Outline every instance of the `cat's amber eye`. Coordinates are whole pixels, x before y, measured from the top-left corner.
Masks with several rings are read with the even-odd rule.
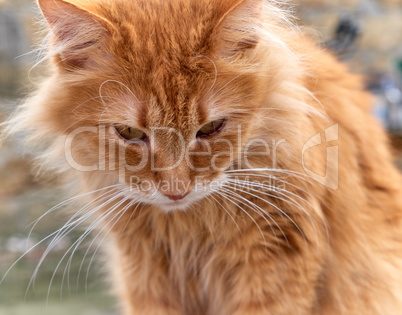
[[[129,141],[144,141],[147,139],[147,135],[141,130],[135,128],[129,127],[115,127],[120,136]]]
[[[226,120],[224,119],[218,119],[220,120],[213,121],[206,124],[197,132],[197,137],[202,137],[211,136],[221,131],[225,124]]]

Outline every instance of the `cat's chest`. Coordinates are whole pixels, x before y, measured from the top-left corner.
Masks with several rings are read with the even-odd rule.
[[[215,291],[218,285],[223,285],[221,275],[234,267],[237,259],[245,255],[241,249],[245,247],[244,238],[236,228],[226,224],[217,224],[214,229],[207,229],[201,217],[185,221],[179,216],[175,221],[174,218],[164,217],[157,221],[149,218],[141,222],[137,221],[136,226],[130,229],[131,234],[126,234],[125,238],[118,239],[119,245],[124,247],[125,258],[128,269],[130,267],[133,280],[145,278],[148,284],[156,282],[177,297],[182,297],[186,301],[191,300],[191,307],[197,306],[198,310],[203,308],[203,305],[211,305],[210,301],[214,298],[210,293]]]
[[[166,262],[166,266],[165,275],[171,291],[175,292],[175,296],[181,297],[181,302],[183,309],[187,309],[186,314],[209,314],[208,307],[214,304],[214,293],[222,286],[226,287],[229,285],[222,281],[222,275],[229,273],[232,269],[234,245],[217,240],[209,232],[199,233],[191,236],[183,235],[181,239],[177,239],[174,241],[169,241],[165,243],[166,249],[161,251],[155,250],[155,255],[162,255]]]

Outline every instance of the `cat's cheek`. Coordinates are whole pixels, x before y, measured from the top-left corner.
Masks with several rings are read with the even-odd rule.
[[[211,162],[212,165],[211,165],[214,171],[223,171],[228,168],[233,157],[233,154],[230,154],[226,152],[221,152],[223,153],[218,153],[215,155],[214,156],[212,161]]]
[[[189,156],[188,161],[189,168],[197,175],[205,175],[205,173],[211,173],[222,172],[229,166],[231,162],[235,157],[235,153],[233,149],[233,145],[225,140],[225,145],[217,145],[212,142],[210,151],[207,153],[202,152],[201,154],[194,153]]]
[[[195,175],[196,176],[200,175],[206,172],[210,172],[211,168],[211,157],[197,156],[190,156],[188,159],[188,166],[191,171],[191,173]]]
[[[139,180],[148,183],[145,185],[150,186],[154,179],[154,176],[151,170],[151,160],[149,150],[146,145],[141,146],[137,145],[121,145],[106,151],[110,154],[107,154],[106,165],[108,171],[114,173],[125,186],[130,187],[133,191],[139,187]],[[147,188],[148,189],[143,189],[146,194],[154,192]]]
[[[119,169],[125,168],[130,171],[142,171],[145,169],[149,168],[150,164],[150,155],[148,146],[144,143],[140,144],[128,144],[124,143],[119,145],[116,149],[114,153],[114,158]],[[120,142],[124,142],[121,139]]]

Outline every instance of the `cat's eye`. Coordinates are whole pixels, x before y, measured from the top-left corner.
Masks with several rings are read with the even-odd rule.
[[[130,127],[115,127],[120,136],[129,141],[143,141],[147,139],[147,135],[142,130]]]
[[[197,132],[197,137],[202,137],[211,136],[221,131],[225,124],[226,120],[224,119],[218,119],[220,120],[213,121],[206,124]]]

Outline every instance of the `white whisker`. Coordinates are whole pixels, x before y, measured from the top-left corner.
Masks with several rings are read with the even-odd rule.
[[[226,209],[218,199],[213,196],[213,194],[212,194],[207,197],[211,197],[214,201],[220,205],[222,209],[226,212],[231,219],[233,221],[240,233],[240,234],[242,233],[240,228],[236,221],[233,217],[229,212],[230,211]],[[219,192],[221,191],[216,191],[216,193],[223,197],[225,197]],[[216,208],[216,205],[215,206]]]
[[[73,216],[65,225],[44,239],[47,239],[52,236],[54,236],[52,240],[41,257],[34,271],[26,290],[26,294],[27,294],[31,285],[34,285],[37,274],[42,264],[49,253],[59,241],[67,235],[99,210],[103,206],[108,203],[113,201],[121,192],[116,192],[110,191],[109,193],[110,195],[114,194],[116,195],[112,198],[93,209],[83,216],[79,217],[77,220],[73,221],[72,220],[85,210],[89,206],[87,205],[82,208],[76,213]],[[103,198],[110,198],[110,196],[107,196]]]
[[[237,205],[238,208],[245,214],[249,217],[258,229],[261,235],[265,245],[266,244],[267,244],[265,237],[260,227],[253,217],[244,209],[241,206]],[[224,189],[223,189],[219,192],[223,195],[230,201],[232,199],[228,196],[230,196],[233,198],[237,195],[233,195],[232,191]],[[271,226],[271,230],[272,228],[272,227],[270,223],[264,218],[269,226]]]
[[[277,211],[285,216],[297,229],[301,234],[303,237],[305,241],[307,241],[305,236],[302,230],[296,222],[284,211],[274,204],[263,198],[247,191],[241,190],[243,192],[264,202],[276,209]],[[233,188],[233,187],[229,185],[225,185],[229,188]]]
[[[73,250],[73,254],[74,253],[76,249],[89,234],[98,226],[102,223],[105,218],[112,214],[114,210],[118,207],[120,202],[104,213],[92,223],[80,237],[70,246],[60,260],[55,269],[51,278],[49,285],[47,297],[47,302],[48,302],[50,294],[51,287],[57,272],[62,262],[71,250]],[[124,195],[123,191],[117,196],[121,197],[120,196]],[[124,189],[128,191],[128,188]]]

